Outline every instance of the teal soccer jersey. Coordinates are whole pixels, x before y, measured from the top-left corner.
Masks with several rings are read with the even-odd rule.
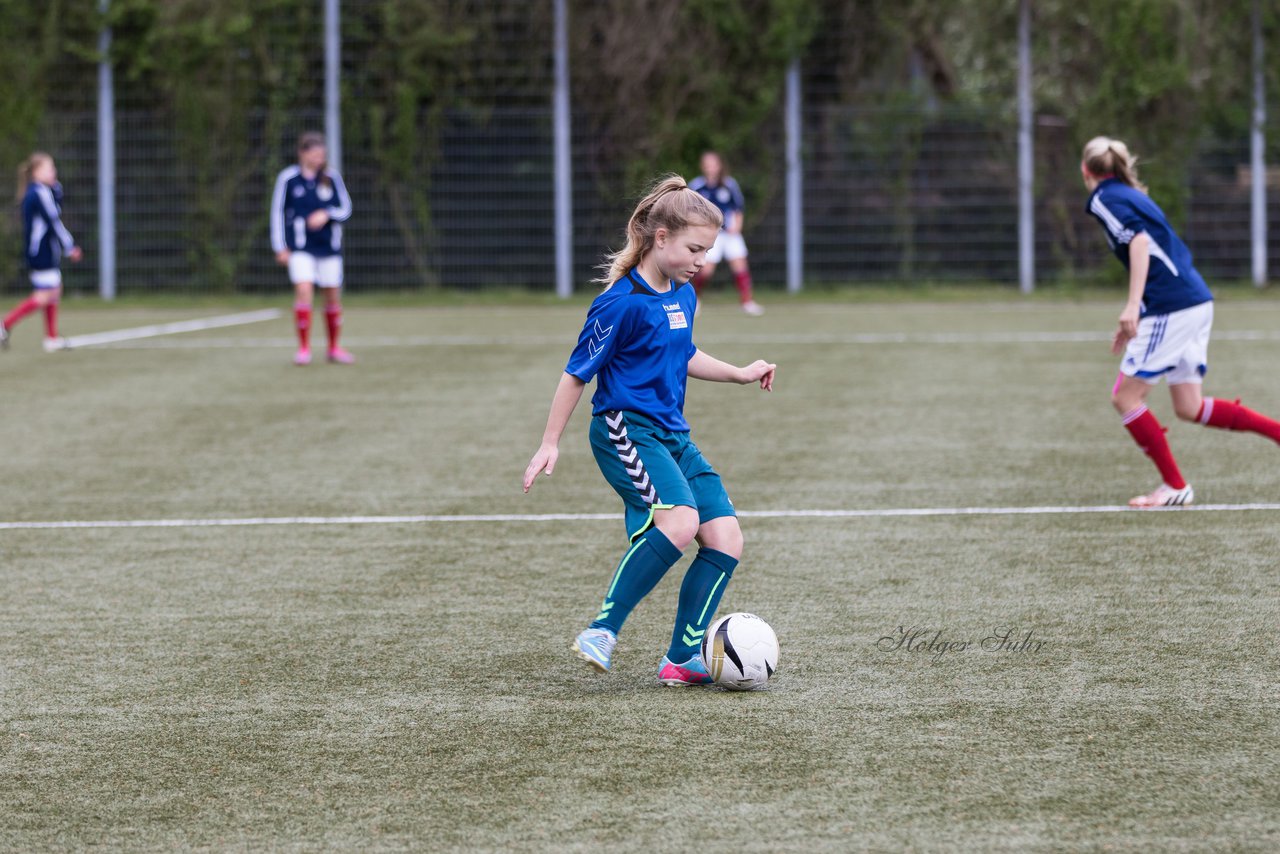
[[[691,335],[697,294],[691,284],[673,284],[668,293],[658,293],[633,269],[595,299],[565,371],[587,383],[595,377],[597,386],[592,402],[594,415],[612,411],[640,412],[665,430],[687,433],[690,428],[683,414],[687,383],[688,362],[697,351]]]

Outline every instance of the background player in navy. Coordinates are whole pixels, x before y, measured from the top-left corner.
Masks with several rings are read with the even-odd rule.
[[[744,214],[744,197],[738,184],[732,177],[725,174],[721,157],[715,151],[705,151],[700,160],[701,176],[690,182],[689,187],[717,206],[722,214],[723,226],[714,244],[707,254],[706,263],[693,282],[700,296],[704,284],[714,275],[715,268],[722,258],[728,260],[739,294],[742,309],[749,315],[756,316],[763,314],[763,308],[754,300],[752,280],[747,259],[748,252],[742,233]]]
[[[7,347],[10,329],[24,317],[40,308],[44,309],[46,322],[45,351],[50,353],[64,348],[64,342],[57,332],[57,315],[62,289],[60,260],[64,252],[73,263],[81,260],[82,252],[60,218],[62,192],[53,158],[45,152],[35,152],[20,165],[18,171],[17,193],[24,224],[24,252],[33,288],[31,296],[16,307],[0,322],[0,345]]]
[[[1169,383],[1175,412],[1180,419],[1225,429],[1256,432],[1280,443],[1280,424],[1232,401],[1202,397],[1202,380],[1207,368],[1207,351],[1213,317],[1213,297],[1194,265],[1189,250],[1172,229],[1161,209],[1148,196],[1136,173],[1136,160],[1120,140],[1098,137],[1085,144],[1081,168],[1083,180],[1090,193],[1087,208],[1104,229],[1110,247],[1129,271],[1129,296],[1113,340],[1113,353],[1125,354],[1111,399],[1128,430],[1159,470],[1164,482],[1151,493],[1133,498],[1129,505],[1143,507],[1190,504],[1194,492],[1183,478],[1169,448],[1163,428],[1145,404],[1148,392],[1163,376]]]
[[[694,347],[691,327],[698,297],[689,282],[699,271],[723,221],[719,210],[686,186],[682,178],[673,175],[659,182],[638,205],[628,224],[624,249],[610,256],[604,291],[594,302],[554,396],[542,442],[526,469],[523,484],[526,494],[541,471],[551,476],[558,456],[558,443],[588,380],[596,379],[590,435],[591,450],[605,478],[624,501],[629,545],[614,573],[596,619],[576,639],[572,648],[599,673],[609,671],[617,634],[629,614],[696,538],[700,547],[682,582],[671,644],[658,669],[658,678],[665,685],[705,684],[711,681],[699,653],[701,640],[740,557],[743,542],[733,506],[718,475],[691,440],[683,409],[688,377],[716,382],[755,383],[771,391],[776,366],[761,360],[740,368],[718,360]]]
[[[341,176],[327,165],[327,150],[323,135],[312,132],[301,135],[298,145],[298,164],[284,169],[276,179],[271,208],[271,243],[278,262],[288,267],[290,278],[295,287],[295,316],[300,346],[294,360],[300,366],[311,362],[309,342],[312,313],[313,289],[317,286],[324,292],[329,341],[328,360],[349,365],[355,358],[338,344],[342,321],[341,288],[343,282],[342,225],[351,215],[351,202]]]

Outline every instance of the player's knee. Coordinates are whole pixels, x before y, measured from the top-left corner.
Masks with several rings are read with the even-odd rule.
[[[1111,395],[1112,405],[1119,414],[1123,415],[1127,414],[1139,406],[1143,403],[1143,398],[1139,395],[1128,393],[1122,390],[1118,390]]]
[[[725,517],[729,521],[716,529],[714,536],[707,538],[706,546],[736,559],[742,558],[744,539],[740,526],[735,517]]]
[[[688,546],[697,535],[699,524],[698,512],[695,508],[686,506],[677,506],[670,509],[655,512],[655,525],[673,545],[682,550]]]
[[[1174,411],[1177,418],[1184,421],[1193,422],[1197,420],[1200,413],[1200,402],[1190,403],[1178,401],[1174,405]]]

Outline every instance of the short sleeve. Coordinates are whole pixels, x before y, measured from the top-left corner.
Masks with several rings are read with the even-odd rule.
[[[1104,199],[1103,194],[1099,192],[1090,203],[1090,210],[1102,223],[1115,243],[1119,245],[1128,245],[1136,235],[1146,231],[1146,224],[1134,206],[1125,199],[1114,196]]]
[[[589,309],[586,321],[564,371],[588,383],[612,359],[625,335],[627,301],[623,299],[608,299],[598,298]]]
[[[741,213],[745,208],[745,200],[740,187],[734,178],[727,178],[726,183],[731,191],[734,208]]]

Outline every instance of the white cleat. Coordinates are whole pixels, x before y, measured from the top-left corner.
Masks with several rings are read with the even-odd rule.
[[[742,309],[748,316],[759,316],[763,315],[765,310],[760,304],[753,300],[749,300],[746,302],[742,303]]]
[[[52,353],[68,349],[67,342],[64,337],[46,337],[43,342],[43,349],[45,353]]]
[[[9,350],[10,336],[8,330],[3,324],[0,324],[0,350]]]
[[[1191,505],[1194,500],[1194,493],[1192,488],[1189,484],[1181,489],[1175,489],[1164,484],[1160,484],[1152,493],[1135,497],[1129,501],[1129,506],[1136,508],[1149,508],[1171,506],[1182,506]]]

